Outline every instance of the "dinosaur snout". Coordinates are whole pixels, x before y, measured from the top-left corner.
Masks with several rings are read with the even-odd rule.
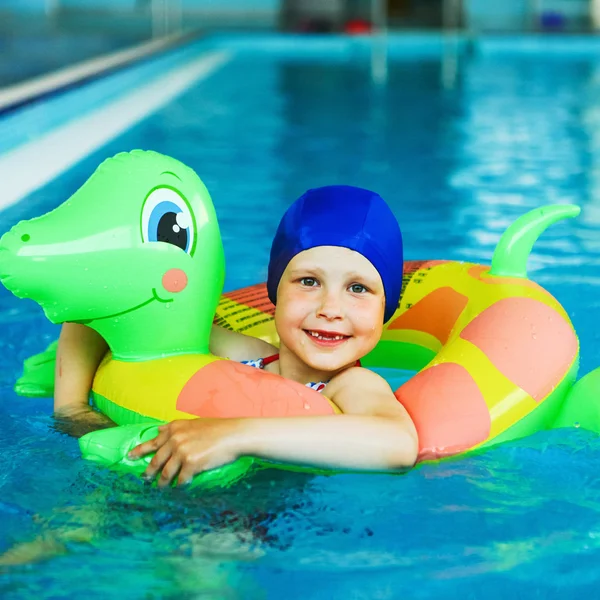
[[[14,252],[11,248],[11,232],[8,232],[1,237],[0,238],[0,281],[7,277],[11,270],[10,266],[14,256]]]
[[[14,269],[14,261],[21,244],[19,237],[22,236],[28,241],[30,238],[24,234],[18,235],[15,234],[16,225],[15,227],[0,237],[0,280],[3,280],[9,276]]]
[[[0,246],[0,280],[7,276],[8,272],[8,268],[6,263],[8,262],[9,253],[8,249],[4,248],[5,247]]]
[[[31,298],[31,292],[37,288],[37,281],[43,278],[46,270],[43,259],[37,256],[24,256],[26,248],[31,246],[32,237],[28,227],[23,226],[24,222],[16,225],[0,238],[0,283],[19,298]]]

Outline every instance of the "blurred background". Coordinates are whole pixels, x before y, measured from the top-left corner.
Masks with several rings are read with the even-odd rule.
[[[486,0],[107,0],[0,0],[0,86],[8,86],[73,63],[155,38],[186,33],[220,30],[273,30],[301,32],[362,34],[385,27],[395,30],[438,30],[459,29],[470,34],[530,32],[568,33],[595,32],[600,26],[600,0],[505,0],[501,2]]]

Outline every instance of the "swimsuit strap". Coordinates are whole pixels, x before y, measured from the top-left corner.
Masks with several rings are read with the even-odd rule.
[[[279,360],[279,354],[277,353],[262,359],[263,365],[265,366],[278,360]],[[357,360],[354,366],[356,367],[360,367],[362,366],[360,360]]]
[[[263,363],[263,366],[267,366],[267,365],[277,361],[278,359],[279,361],[279,354],[277,353],[270,356],[266,357],[262,359]]]
[[[259,369],[263,369],[269,364],[279,360],[279,355],[278,353],[267,357],[243,361],[239,361],[243,364]],[[326,386],[328,382],[312,382],[310,383],[306,383],[305,386],[310,388],[320,393]],[[361,367],[360,360],[357,360],[355,364],[356,367]]]

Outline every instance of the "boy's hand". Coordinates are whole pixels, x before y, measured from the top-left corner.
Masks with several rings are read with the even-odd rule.
[[[129,454],[130,458],[139,458],[152,452],[156,452],[144,474],[145,479],[153,479],[160,472],[158,483],[160,487],[169,486],[177,477],[177,485],[188,483],[195,474],[227,464],[237,459],[240,454],[240,419],[194,419],[192,420],[177,420],[158,428],[160,432],[157,437],[134,448]]]

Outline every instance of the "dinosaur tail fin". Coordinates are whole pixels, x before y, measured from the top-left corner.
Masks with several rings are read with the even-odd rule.
[[[581,210],[577,205],[551,205],[532,210],[517,219],[503,234],[494,252],[490,274],[494,276],[527,278],[527,262],[533,246],[541,234],[551,225],[561,220],[578,216]]]

